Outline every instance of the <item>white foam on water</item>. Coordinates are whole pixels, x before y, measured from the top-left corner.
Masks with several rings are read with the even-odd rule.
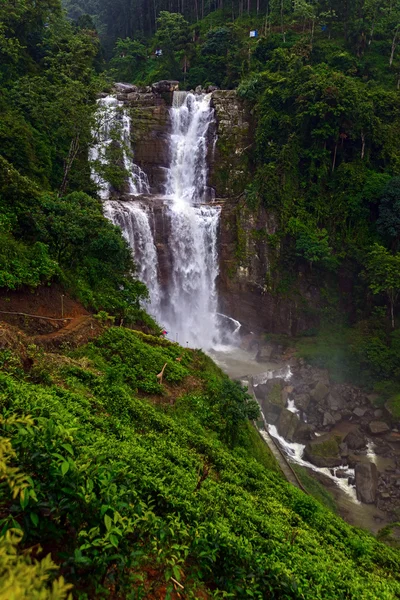
[[[337,486],[351,498],[356,504],[360,504],[357,498],[356,493],[355,486],[349,485],[348,481],[348,477],[353,478],[355,475],[354,469],[351,469],[347,466],[336,467],[332,469],[335,474],[338,469],[345,471],[346,477],[342,478],[337,477],[331,473],[331,469],[317,467],[303,458],[305,445],[297,443],[292,443],[285,440],[278,432],[276,426],[266,424],[268,432],[273,438],[275,438],[283,450],[287,455],[290,461],[301,466],[307,467],[312,470],[323,474],[333,480]]]

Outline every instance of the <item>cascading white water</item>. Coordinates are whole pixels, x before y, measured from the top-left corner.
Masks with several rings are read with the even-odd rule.
[[[90,157],[93,163],[93,179],[99,186],[101,198],[105,201],[105,215],[121,228],[133,252],[138,268],[138,276],[148,287],[151,301],[146,308],[168,331],[170,337],[183,344],[208,349],[220,341],[216,281],[218,274],[218,256],[217,241],[220,213],[220,207],[206,203],[210,195],[207,185],[207,160],[209,127],[215,115],[210,105],[211,95],[196,95],[185,92],[175,92],[171,109],[170,160],[164,200],[164,211],[167,221],[166,234],[171,266],[167,287],[160,286],[157,251],[150,222],[151,211],[148,204],[134,199],[128,202],[121,202],[110,199],[112,188],[96,170],[96,164],[107,166],[107,149],[117,136],[122,147],[124,167],[129,176],[127,181],[131,195],[149,194],[148,179],[141,169],[133,163],[130,151],[131,121],[124,104],[109,96],[98,101],[98,132]]]
[[[121,202],[109,200],[104,205],[104,214],[108,218],[116,225],[120,227],[124,236],[133,250],[138,270],[138,276],[141,281],[146,284],[149,291],[149,301],[146,305],[146,309],[157,319],[159,316],[161,293],[158,277],[158,259],[152,231],[149,218],[149,212],[138,202]]]
[[[149,292],[150,299],[146,305],[147,310],[157,318],[160,302],[161,293],[158,281],[158,259],[152,231],[150,224],[150,212],[148,207],[136,201],[130,202],[122,202],[110,200],[111,186],[96,170],[99,165],[108,166],[107,148],[115,141],[121,145],[123,159],[123,165],[127,173],[127,181],[129,193],[133,196],[150,193],[149,182],[147,176],[141,168],[134,164],[130,150],[131,121],[123,102],[119,102],[113,95],[98,100],[97,120],[97,128],[93,133],[95,142],[90,150],[89,159],[92,163],[92,177],[99,189],[99,194],[104,202],[104,213],[115,225],[119,226],[133,251],[138,270],[139,279],[147,285]]]
[[[112,143],[116,141],[121,145],[123,156],[123,165],[128,175],[127,180],[129,188],[129,193],[135,196],[150,193],[148,177],[138,165],[134,164],[130,151],[131,123],[131,119],[124,106],[124,103],[119,101],[113,96],[108,96],[98,100],[97,119],[96,118],[97,128],[93,132],[94,142],[89,153],[89,160],[92,164],[92,177],[99,189],[99,194],[102,199],[106,200],[110,197],[111,187],[98,171],[99,166],[107,166],[108,162],[107,154],[107,150]]]
[[[219,340],[217,309],[217,299],[216,280],[218,273],[217,237],[220,213],[220,207],[204,204],[207,193],[207,136],[209,127],[213,119],[213,111],[210,105],[211,95],[196,95],[184,92],[175,92],[171,112],[172,129],[170,139],[171,162],[166,191],[166,195],[170,198],[169,211],[171,230],[169,241],[172,259],[172,275],[168,294],[162,310],[163,321],[175,339],[195,347],[210,348]]]

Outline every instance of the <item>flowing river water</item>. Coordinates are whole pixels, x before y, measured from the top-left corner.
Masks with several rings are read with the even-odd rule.
[[[127,108],[112,95],[98,101],[97,129],[95,133],[96,142],[91,150],[92,173],[104,205],[104,213],[112,222],[120,227],[132,250],[138,269],[138,276],[147,285],[150,297],[146,308],[167,331],[167,335],[171,340],[206,351],[230,377],[255,385],[270,377],[290,378],[290,368],[286,365],[257,363],[254,354],[239,348],[240,323],[218,312],[217,280],[219,267],[218,240],[220,209],[207,185],[207,156],[210,126],[215,117],[211,104],[211,95],[175,92],[170,113],[171,130],[169,141],[170,164],[166,180],[165,191],[161,198],[171,265],[168,279],[161,278],[150,185],[147,176],[134,162],[130,148],[131,122]],[[357,500],[354,486],[348,483],[348,478],[337,478],[334,471],[316,467],[303,459],[304,445],[286,442],[278,433],[275,426],[266,423],[260,434],[272,436],[282,448],[289,461],[306,468],[323,478],[333,494],[341,514],[352,524],[376,531],[381,527],[384,517],[374,506],[362,505]],[[120,201],[101,173],[107,162],[108,149],[117,138],[123,150],[123,165],[127,174],[128,200]],[[289,399],[287,408],[293,412],[297,410],[293,401]],[[352,478],[355,472],[347,467],[346,476]],[[373,460],[372,447],[369,458]]]

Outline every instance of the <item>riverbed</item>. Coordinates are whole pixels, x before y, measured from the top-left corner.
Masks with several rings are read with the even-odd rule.
[[[387,515],[374,505],[361,503],[357,499],[355,487],[347,483],[347,479],[335,477],[330,469],[317,467],[302,458],[304,446],[300,444],[290,443],[283,439],[278,433],[275,426],[265,423],[265,429],[260,431],[262,435],[268,430],[269,435],[275,438],[291,463],[299,465],[307,469],[308,473],[323,485],[333,497],[336,505],[338,514],[350,524],[367,530],[374,534],[390,522]],[[272,377],[281,377],[290,379],[290,364],[283,362],[277,362],[261,363],[257,362],[255,352],[249,352],[239,347],[221,345],[207,352],[210,356],[227,375],[233,379],[243,381],[250,377],[257,382]],[[353,425],[343,420],[334,427],[340,433],[350,431]],[[373,462],[377,459],[371,447],[365,457],[365,461]],[[354,470],[347,468],[348,476],[354,476]]]

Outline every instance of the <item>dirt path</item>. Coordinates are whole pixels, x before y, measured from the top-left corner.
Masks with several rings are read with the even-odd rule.
[[[52,340],[70,335],[74,332],[81,327],[82,324],[87,322],[88,319],[91,319],[91,315],[81,315],[69,320],[65,326],[58,330],[51,333],[42,335],[34,336],[34,339],[41,341]]]

